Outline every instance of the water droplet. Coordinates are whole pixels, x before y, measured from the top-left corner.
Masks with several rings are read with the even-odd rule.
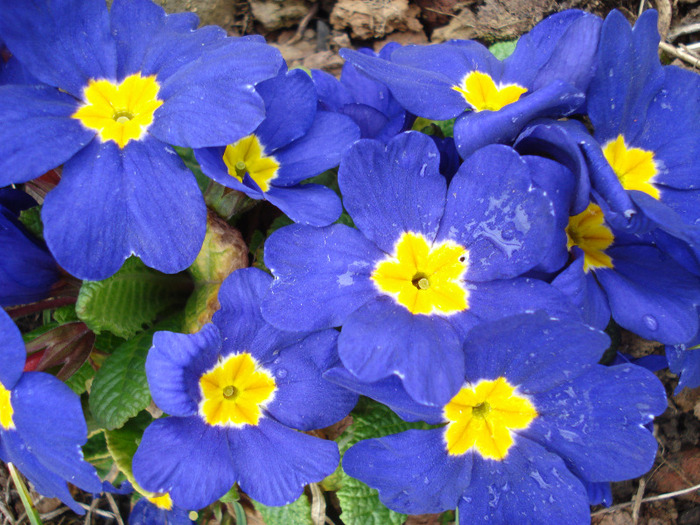
[[[280,357],[276,358],[273,362],[273,364],[279,364],[281,362],[281,358]]]
[[[657,330],[658,326],[658,322],[656,318],[654,316],[647,314],[642,317],[642,319],[644,323],[648,329],[653,331]]]
[[[420,177],[424,177],[427,168],[427,164],[423,164],[420,170],[419,175]]]
[[[512,223],[508,223],[503,229],[501,233],[501,238],[507,241],[508,241],[513,239],[515,235],[515,231],[514,227]]]
[[[429,485],[429,481],[428,477],[424,477],[423,482],[423,483],[427,485],[428,483]]]
[[[276,375],[277,377],[282,379],[286,377],[288,375],[288,371],[286,369],[282,368],[281,368],[276,371]]]

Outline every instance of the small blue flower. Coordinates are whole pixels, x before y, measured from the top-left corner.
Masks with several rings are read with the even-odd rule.
[[[408,129],[413,118],[398,102],[385,85],[372,79],[359,71],[350,62],[346,62],[343,67],[340,80],[322,70],[312,70],[313,80],[319,94],[319,109],[337,112],[350,116],[360,128],[362,138],[370,138],[386,143],[397,134]],[[392,52],[401,45],[389,42],[378,54],[367,48],[362,48],[357,51],[368,56],[388,60]]]
[[[657,11],[650,10],[643,13],[632,29],[621,13],[614,11],[604,21],[599,47],[597,71],[588,91],[588,113],[594,128],[594,140],[581,141],[589,161],[592,185],[609,207],[619,218],[615,226],[640,232],[652,231],[655,242],[687,268],[700,274],[700,186],[698,175],[700,160],[700,78],[695,73],[673,66],[660,66],[658,51]]]
[[[359,130],[348,116],[317,109],[317,94],[311,78],[301,69],[281,72],[277,77],[260,83],[256,89],[265,102],[265,120],[249,135],[224,147],[195,150],[196,156],[205,174],[223,185],[243,192],[253,199],[265,199],[276,206],[296,222],[317,226],[324,226],[336,221],[343,209],[336,194],[328,188],[317,184],[299,184],[304,180],[315,176],[339,164],[341,156],[359,136]]]
[[[483,320],[502,318],[512,313],[544,309],[560,316],[574,315],[566,298],[546,282],[518,277],[538,263],[551,242],[555,226],[552,204],[543,191],[533,186],[532,165],[507,146],[493,145],[482,149],[465,161],[449,185],[438,171],[439,153],[431,138],[415,131],[399,134],[386,145],[366,138],[355,144],[341,161],[338,178],[344,205],[358,229],[339,224],[320,229],[294,225],[277,230],[266,242],[265,263],[276,278],[262,304],[263,315],[271,324],[287,330],[314,330],[343,325],[339,340],[339,355],[345,366],[361,380],[370,382],[396,374],[410,395],[422,402],[439,405],[452,397],[463,380],[464,359],[460,349],[462,335]]]
[[[43,242],[33,237],[18,220],[19,212],[37,204],[29,195],[21,191],[9,189],[0,189],[0,246],[4,247],[0,260],[0,306],[5,307],[34,302],[42,299],[48,296],[52,287],[60,278],[59,268]]]
[[[518,523],[549,523],[586,524],[590,522],[589,499],[606,501],[605,483],[641,476],[653,465],[658,442],[644,426],[667,408],[664,387],[650,371],[630,364],[607,367],[596,364],[610,342],[606,335],[579,323],[552,320],[541,314],[516,316],[477,327],[468,335],[464,348],[467,366],[461,391],[443,407],[422,407],[413,403],[414,413],[424,413],[426,422],[446,424],[431,430],[414,430],[357,443],[343,457],[343,470],[378,490],[381,501],[391,509],[408,514],[434,513],[458,507],[460,525],[486,522],[498,525]],[[386,388],[381,400],[392,406],[392,393]]]
[[[438,120],[459,117],[455,124],[455,140],[462,159],[487,144],[511,142],[530,120],[541,117],[557,117],[569,115],[581,109],[585,100],[584,93],[592,76],[601,21],[598,17],[576,10],[568,10],[551,16],[540,23],[529,33],[520,38],[513,54],[502,62],[497,59],[483,46],[473,41],[455,41],[429,46],[408,46],[394,50],[388,60],[374,58],[352,50],[341,50],[341,55],[366,74],[388,86],[394,96],[404,108],[417,116]]]
[[[191,335],[157,331],[146,365],[150,389],[156,404],[171,416],[154,422],[146,430],[133,460],[135,480],[146,490],[160,494],[169,493],[174,505],[187,509],[199,509],[220,498],[237,482],[243,491],[262,504],[279,506],[297,500],[306,484],[319,481],[334,471],[339,461],[338,445],[294,430],[312,430],[333,424],[347,415],[357,400],[356,395],[323,379],[320,374],[337,363],[336,330],[313,332],[282,332],[265,323],[260,314],[260,300],[272,278],[256,268],[235,271],[224,283],[219,294],[221,308],[201,331]]]
[[[89,492],[97,493],[102,492],[102,484],[93,466],[84,460],[81,448],[87,441],[87,429],[79,397],[66,385],[49,374],[37,372],[23,372],[26,357],[25,348],[20,331],[4,311],[0,311],[0,414],[0,460],[14,464],[31,482],[39,493],[47,497],[57,497],[77,513],[84,514],[85,510],[72,499],[66,481]]]
[[[205,234],[206,208],[195,178],[170,146],[206,147],[232,143],[254,130],[264,117],[264,103],[252,86],[277,74],[282,62],[278,52],[258,38],[228,39],[222,29],[211,26],[197,29],[197,17],[191,13],[170,15],[148,0],[115,0],[109,12],[104,1],[46,0],[31,3],[0,0],[0,36],[23,67],[44,84],[0,86],[0,186],[28,181],[63,163],[61,183],[46,196],[42,211],[45,241],[61,266],[80,279],[100,280],[114,274],[129,255],[138,255],[145,264],[170,274],[188,267],[199,252]]]

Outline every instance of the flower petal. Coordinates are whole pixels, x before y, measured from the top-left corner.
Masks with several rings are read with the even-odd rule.
[[[324,186],[317,184],[305,184],[289,187],[278,187],[272,186],[265,194],[266,200],[273,204],[295,222],[316,227],[326,226],[336,221],[342,212],[342,205],[340,199],[334,191]]]
[[[26,359],[26,352],[24,342],[20,331],[10,317],[4,310],[0,309],[0,358],[3,364],[0,368],[0,382],[6,390],[12,390],[22,374]]]

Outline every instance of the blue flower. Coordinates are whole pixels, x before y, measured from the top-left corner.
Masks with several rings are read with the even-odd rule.
[[[373,58],[352,50],[341,50],[341,55],[366,74],[386,84],[402,106],[415,115],[436,120],[442,120],[459,117],[455,125],[455,142],[463,159],[488,143],[510,143],[530,120],[540,117],[557,117],[571,114],[581,109],[584,103],[584,94],[592,75],[601,21],[598,17],[575,10],[569,10],[551,16],[540,23],[529,33],[520,38],[513,54],[501,63],[483,46],[473,41],[455,41],[429,46],[408,46],[394,50],[388,60]]]
[[[235,271],[224,283],[219,294],[221,308],[201,331],[191,335],[157,332],[146,365],[150,389],[156,404],[172,416],[155,421],[147,428],[133,461],[135,480],[146,490],[171,496],[174,505],[189,509],[201,508],[221,497],[236,483],[252,498],[266,505],[283,505],[296,500],[306,484],[319,481],[334,471],[339,459],[337,444],[293,430],[310,430],[327,426],[343,418],[354,407],[356,395],[322,379],[321,374],[337,362],[336,346],[337,332],[333,330],[317,332],[282,332],[265,323],[260,314],[260,299],[272,278],[255,268]]]
[[[0,186],[27,181],[63,163],[62,182],[47,195],[42,212],[47,244],[61,266],[81,279],[101,280],[115,273],[128,256],[136,254],[149,266],[171,274],[189,266],[199,251],[205,234],[206,206],[193,175],[169,146],[206,147],[232,143],[254,130],[264,117],[264,103],[252,86],[276,74],[282,61],[277,51],[255,38],[227,39],[222,29],[213,27],[196,29],[197,19],[192,13],[168,15],[149,0],[115,0],[109,12],[103,2],[76,0],[45,0],[33,3],[0,0],[0,36],[21,65],[44,84],[36,85],[6,85],[0,87]]]
[[[79,397],[66,385],[51,375],[38,372],[23,372],[26,356],[24,344],[19,330],[4,311],[0,311],[0,424],[0,460],[14,464],[31,482],[39,493],[47,497],[57,497],[77,513],[84,514],[83,508],[74,501],[65,482],[68,482],[90,492],[97,493],[102,492],[102,484],[93,466],[83,460],[81,446],[87,442],[87,429]]]
[[[277,77],[258,84],[256,89],[265,102],[266,115],[264,121],[249,135],[224,147],[201,149],[194,151],[204,173],[221,184],[243,192],[253,199],[265,199],[276,206],[296,222],[318,226],[325,226],[335,221],[343,210],[336,194],[328,188],[317,184],[299,184],[305,179],[310,178],[338,165],[342,154],[359,136],[359,130],[348,116],[317,110],[317,94],[311,79],[303,70],[281,72]]]
[[[319,108],[344,114],[352,118],[360,126],[361,138],[371,138],[386,143],[397,134],[408,129],[412,118],[392,95],[390,91],[385,85],[370,78],[359,71],[350,62],[346,62],[343,67],[340,80],[322,70],[312,70],[313,80],[319,94]],[[396,43],[389,43],[377,54],[365,47],[357,51],[368,56],[388,60],[394,50],[401,46]]]
[[[597,71],[588,92],[588,113],[595,130],[595,140],[582,141],[589,160],[593,187],[619,219],[616,225],[642,233],[657,228],[653,233],[655,242],[687,268],[700,274],[700,188],[698,176],[700,164],[700,78],[697,74],[672,66],[661,66],[657,52],[659,39],[656,11],[650,10],[643,13],[632,29],[621,13],[614,11],[604,21],[599,47]]]
[[[166,495],[140,499],[131,511],[129,518],[129,525],[194,525],[194,522],[190,519],[188,511],[173,505],[171,498],[166,493]]]
[[[5,307],[34,302],[49,296],[52,286],[60,279],[59,267],[43,243],[31,235],[18,220],[20,211],[36,205],[33,199],[23,191],[8,189],[0,189],[0,246],[3,246],[3,253],[0,257],[0,306]]]
[[[551,200],[531,182],[533,167],[551,173],[551,166],[533,165],[506,146],[494,145],[482,149],[465,161],[449,185],[438,171],[439,153],[431,138],[415,131],[400,134],[386,145],[365,138],[354,145],[341,161],[338,178],[344,205],[358,229],[338,224],[319,229],[294,225],[277,230],[266,242],[265,263],[276,278],[262,304],[263,316],[272,324],[286,330],[314,330],[343,325],[339,340],[339,356],[346,367],[361,380],[371,382],[388,376],[397,375],[410,395],[422,402],[439,405],[450,399],[461,385],[465,363],[460,348],[462,335],[482,320],[497,319],[513,313],[543,309],[564,317],[571,314],[567,299],[546,282],[518,277],[538,263],[554,233],[555,223]]]
[[[680,376],[679,382],[675,390],[674,394],[678,394],[683,388],[696,388],[700,386],[700,330],[691,340],[685,343],[671,346],[666,346],[665,351],[668,362],[669,369],[674,373]]]
[[[357,443],[343,456],[343,470],[378,490],[381,501],[391,509],[408,514],[433,513],[458,507],[460,524],[486,522],[496,524],[529,523],[587,524],[590,520],[589,498],[605,499],[603,483],[641,476],[652,466],[657,448],[656,439],[643,425],[667,408],[664,387],[651,372],[631,364],[608,367],[596,364],[610,341],[604,334],[579,323],[552,320],[538,314],[517,316],[476,327],[467,338],[464,348],[467,366],[461,390],[444,407],[414,407],[425,413],[427,422],[445,424],[439,429],[410,431]]]

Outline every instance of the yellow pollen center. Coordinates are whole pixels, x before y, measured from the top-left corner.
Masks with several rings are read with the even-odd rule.
[[[0,426],[5,430],[10,430],[15,428],[13,418],[14,411],[11,402],[11,391],[8,390],[0,383]]]
[[[173,502],[168,492],[163,494],[152,497],[146,499],[150,502],[159,508],[168,511],[172,510],[173,506]]]
[[[265,155],[264,149],[260,142],[255,134],[251,134],[235,143],[227,146],[223,156],[223,160],[227,167],[229,174],[242,182],[247,172],[253,180],[260,188],[263,192],[267,192],[270,186],[270,182],[277,177],[277,173],[279,168],[279,164],[274,157]]]
[[[468,266],[468,251],[460,245],[451,241],[444,241],[430,246],[421,234],[406,232],[401,235],[395,246],[393,255],[379,261],[371,275],[372,280],[380,291],[393,297],[400,304],[405,307],[412,313],[430,315],[436,313],[449,315],[468,309],[468,292],[463,283],[463,276]]]
[[[443,415],[448,422],[444,436],[448,454],[455,456],[464,454],[473,448],[484,458],[498,460],[504,459],[513,443],[511,429],[525,429],[539,414],[529,399],[515,392],[515,388],[509,384],[505,378],[501,377],[495,380],[482,380],[472,387],[464,386],[443,409]]]
[[[660,199],[660,193],[657,187],[653,184],[657,171],[653,152],[626,146],[623,135],[619,135],[616,139],[608,141],[603,147],[603,154],[617,176],[624,189],[644,192],[656,199]]]
[[[83,94],[85,102],[71,117],[80,121],[85,127],[96,131],[103,142],[111,140],[117,143],[120,148],[124,148],[129,141],[141,139],[153,121],[155,111],[162,105],[163,101],[157,98],[160,87],[153,76],[141,77],[140,72],[126,77],[119,85],[104,79],[98,80],[94,79],[90,80]]]
[[[209,425],[230,426],[257,425],[262,415],[262,410],[267,403],[271,401],[276,388],[276,384],[271,374],[259,366],[253,357],[247,352],[230,356],[202,375],[199,382],[202,395],[202,400],[199,407],[199,413]]]
[[[472,107],[474,111],[497,111],[501,109],[505,106],[519,100],[522,95],[527,92],[527,89],[517,84],[496,84],[488,74],[475,70],[468,73],[462,80],[460,84],[452,87],[452,89],[462,94],[467,103]]]
[[[591,203],[583,212],[575,216],[570,217],[566,230],[567,238],[567,249],[571,250],[572,246],[577,246],[584,252],[584,272],[588,273],[590,269],[613,267],[612,258],[604,252],[614,242],[614,236],[612,232],[605,224],[603,212],[598,205]]]

